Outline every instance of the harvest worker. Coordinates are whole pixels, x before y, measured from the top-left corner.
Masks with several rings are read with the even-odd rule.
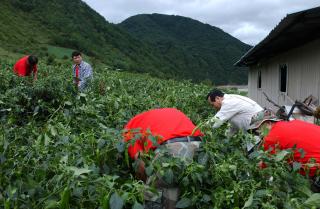
[[[37,57],[33,55],[28,55],[30,56],[25,56],[18,60],[15,64],[13,68],[14,73],[21,77],[30,76],[32,73],[33,75],[33,80],[37,80],[37,67],[38,59]]]
[[[72,58],[74,65],[72,66],[73,70],[73,76],[76,87],[79,91],[83,91],[86,90],[90,83],[93,77],[93,73],[91,65],[86,62],[82,60],[82,56],[80,52],[78,51],[74,51],[72,54]]]
[[[221,125],[227,121],[229,121],[231,125],[231,129],[229,131],[229,135],[233,135],[239,130],[247,131],[250,125],[251,120],[252,116],[264,109],[254,101],[246,97],[238,95],[232,94],[226,94],[221,91],[217,89],[215,89],[208,93],[206,98],[210,105],[212,105],[214,109],[218,111],[214,117],[216,121],[213,126],[213,129],[219,128]]]
[[[126,141],[138,138],[132,145],[129,145],[128,150],[130,157],[138,162],[137,176],[149,184],[148,179],[145,173],[145,163],[141,160],[140,156],[152,149],[153,150],[167,149],[171,156],[188,160],[192,160],[195,151],[200,145],[202,133],[198,130],[193,133],[195,126],[189,118],[182,112],[174,108],[163,108],[159,109],[154,109],[139,114],[132,118],[125,126],[126,132],[123,139]],[[179,190],[176,185],[168,184],[163,180],[158,179],[157,186],[160,192],[162,190],[162,200],[157,202],[146,201],[146,208],[156,207],[169,209],[174,208],[179,194]],[[156,137],[158,144],[154,145],[150,139],[150,134],[155,137]],[[146,196],[145,199],[149,199]]]
[[[317,171],[320,167],[320,126],[299,120],[285,121],[281,121],[276,118],[275,114],[270,111],[265,111],[257,114],[252,118],[252,123],[250,129],[254,133],[261,135],[264,133],[269,132],[263,138],[260,142],[264,149],[269,151],[273,154],[280,150],[294,148],[293,152],[294,154],[293,161],[300,162],[302,166],[300,172],[302,174],[306,174],[307,170],[309,172],[309,176],[313,178],[316,175]],[[313,159],[315,163],[315,166],[309,167],[306,164],[311,163],[310,159]],[[299,150],[303,149],[304,157]]]

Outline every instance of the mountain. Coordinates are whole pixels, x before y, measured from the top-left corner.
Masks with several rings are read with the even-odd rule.
[[[0,47],[13,51],[24,54],[34,53],[41,56],[42,52],[52,46],[57,46],[79,50],[92,57],[94,57],[115,68],[124,69],[134,71],[141,71],[156,72],[158,67],[163,65],[158,58],[158,54],[154,54],[149,46],[137,40],[114,24],[110,24],[100,15],[92,9],[85,3],[80,0],[50,0],[46,1],[40,0],[0,0]]]
[[[36,54],[43,60],[49,55],[51,51],[65,49],[64,58],[68,59],[72,50],[76,49],[114,68],[137,72],[145,72],[158,77],[180,79],[191,79],[196,82],[205,80],[211,81],[215,84],[241,84],[247,82],[246,69],[233,68],[233,63],[247,50],[248,46],[219,29],[188,18],[176,16],[158,15],[140,15],[132,17],[117,25],[110,23],[81,0],[50,0],[46,1],[40,0],[0,0],[0,50],[4,49],[8,51],[23,54]]]
[[[247,74],[246,69],[240,69],[232,65],[251,47],[245,44],[218,28],[192,19],[180,16],[157,14],[143,14],[130,17],[118,25],[126,30],[132,35],[138,39],[153,46],[159,53],[163,55],[168,62],[174,63],[176,72],[185,77],[201,80],[208,79],[217,84],[234,83],[247,83]]]

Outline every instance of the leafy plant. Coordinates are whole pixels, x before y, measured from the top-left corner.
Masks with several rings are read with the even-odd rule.
[[[91,90],[85,94],[76,92],[72,83],[72,76],[68,65],[56,66],[48,66],[41,62],[39,66],[39,78],[36,82],[23,78],[16,77],[11,70],[14,61],[1,60],[1,66],[6,66],[0,73],[0,200],[0,205],[5,208],[130,208],[138,209],[143,208],[144,192],[149,189],[154,192],[154,188],[147,188],[141,180],[135,179],[134,162],[129,159],[125,145],[122,141],[124,124],[137,113],[154,108],[165,107],[176,107],[185,113],[197,124],[202,124],[200,128],[205,135],[204,139],[192,162],[170,157],[163,149],[163,157],[153,161],[155,153],[151,152],[144,156],[148,176],[158,172],[166,182],[178,184],[180,188],[180,198],[177,204],[177,208],[306,208],[319,207],[319,196],[311,191],[308,179],[298,173],[299,164],[288,165],[286,159],[291,157],[290,150],[272,156],[261,150],[255,151],[250,157],[246,154],[243,143],[247,139],[245,135],[239,134],[230,138],[225,135],[225,126],[213,132],[210,123],[206,123],[208,117],[212,116],[213,112],[204,97],[211,87],[201,84],[195,85],[188,81],[161,80],[145,75],[105,70],[105,66],[96,66],[94,73],[94,80]],[[258,165],[261,160],[269,166],[261,170]]]

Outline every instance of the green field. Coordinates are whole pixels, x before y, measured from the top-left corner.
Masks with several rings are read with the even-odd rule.
[[[190,117],[195,124],[202,124],[201,129],[205,135],[204,140],[192,163],[188,164],[178,159],[172,158],[165,162],[147,160],[154,157],[154,152],[142,157],[146,160],[149,175],[160,173],[167,182],[176,183],[182,189],[178,208],[233,208],[320,208],[320,196],[311,192],[309,182],[306,178],[297,173],[300,167],[296,164],[291,168],[285,160],[293,154],[285,151],[271,157],[261,149],[254,152],[252,156],[247,157],[243,143],[251,138],[240,134],[229,139],[225,134],[226,125],[213,133],[210,123],[205,123],[214,113],[204,97],[212,87],[202,84],[196,85],[186,81],[161,80],[145,75],[113,71],[107,71],[104,66],[97,66],[94,70],[94,82],[90,91],[84,94],[76,92],[72,83],[70,68],[71,63],[63,63],[58,66],[48,66],[40,61],[38,81],[32,83],[29,79],[16,77],[12,72],[13,61],[1,59],[0,84],[0,208],[97,208],[101,209],[142,208],[143,201],[144,183],[134,178],[133,162],[128,158],[126,150],[127,145],[122,143],[122,129],[126,122],[135,115],[143,111],[160,107],[176,107]],[[262,160],[269,166],[261,170],[257,164]]]
[[[49,54],[53,55],[58,58],[60,59],[65,58],[70,58],[71,60],[71,54],[74,50],[72,49],[60,47],[52,46],[49,45],[47,48],[49,50],[47,50]]]

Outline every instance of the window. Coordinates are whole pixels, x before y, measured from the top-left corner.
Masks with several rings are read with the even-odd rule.
[[[261,70],[258,70],[258,75],[257,88],[260,89],[261,89]]]
[[[287,92],[287,76],[288,74],[287,69],[287,65],[285,64],[283,64],[279,66],[280,81],[279,85],[280,89],[280,92]]]

